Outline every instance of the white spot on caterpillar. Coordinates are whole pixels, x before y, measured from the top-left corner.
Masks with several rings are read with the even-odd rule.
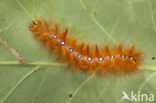
[[[82,55],[80,54],[79,53],[78,58],[82,58]]]
[[[57,37],[54,35],[53,37],[56,39]]]
[[[101,57],[100,56],[99,61],[103,61],[103,57]]]
[[[66,43],[63,41],[61,41],[61,44],[64,45]]]
[[[111,59],[115,58],[113,57],[115,56],[110,56]]]
[[[90,57],[87,58],[89,62],[90,61],[93,59]]]
[[[73,49],[71,48],[68,50],[71,52],[73,52]]]

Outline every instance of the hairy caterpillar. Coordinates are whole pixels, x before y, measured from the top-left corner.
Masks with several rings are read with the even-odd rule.
[[[76,43],[77,39],[75,38],[67,38],[68,30],[67,28],[64,32],[60,33],[59,28],[59,26],[57,24],[53,24],[53,25],[55,25],[55,30],[52,29],[52,24],[51,23],[48,23],[43,21],[39,19],[32,22],[29,27],[32,32],[38,39],[39,40],[45,42],[46,46],[49,46],[47,47],[52,48],[52,52],[54,52],[63,60],[73,67],[74,70],[86,71],[94,73],[106,74],[110,73],[117,74],[125,74],[135,72],[138,70],[138,66],[141,65],[141,56],[143,53],[143,52],[135,50],[135,45],[132,46],[132,47],[124,49],[121,44],[117,45],[112,48],[111,48],[107,45],[106,44],[102,50],[99,50],[98,46],[96,44],[95,49],[92,53],[90,50],[91,45],[86,45],[83,42],[78,44]]]

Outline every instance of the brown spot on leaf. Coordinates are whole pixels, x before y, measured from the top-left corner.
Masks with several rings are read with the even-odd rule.
[[[153,60],[155,60],[155,57],[150,58]]]
[[[46,69],[44,67],[40,67],[39,70],[44,71]]]
[[[71,94],[69,94],[69,96],[71,99],[73,95]]]

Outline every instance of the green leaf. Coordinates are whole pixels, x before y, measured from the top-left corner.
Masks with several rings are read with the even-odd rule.
[[[20,64],[10,51],[5,46],[0,44],[0,103],[128,103],[132,101],[125,100],[121,100],[123,91],[125,91],[129,97],[132,91],[137,94],[139,92],[146,95],[152,94],[156,96],[156,60],[152,60],[151,58],[156,56],[156,50],[155,46],[156,42],[156,0],[0,0],[0,38],[11,48],[16,49],[22,58],[30,62],[26,64]],[[69,34],[79,38],[79,42],[84,41],[92,45],[97,44],[102,47],[106,43],[113,46],[117,43],[121,43],[130,46],[136,43],[137,49],[144,51],[143,64],[139,69],[138,73],[136,74],[125,76],[116,76],[112,75],[104,77],[93,75],[89,75],[85,73],[70,72],[68,67],[62,64],[43,47],[42,44],[35,41],[29,29],[29,26],[32,21],[39,18],[42,18],[46,20],[58,22],[62,29],[65,27],[69,27]]]

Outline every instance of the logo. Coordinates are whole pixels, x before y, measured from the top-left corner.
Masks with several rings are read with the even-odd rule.
[[[122,100],[135,101],[154,101],[154,94],[149,94],[137,92],[138,93],[134,93],[132,90],[129,96],[125,91],[122,91],[123,95],[121,99]]]

